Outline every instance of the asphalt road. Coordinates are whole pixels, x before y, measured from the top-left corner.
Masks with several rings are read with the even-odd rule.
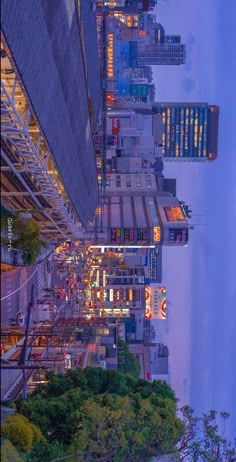
[[[32,268],[23,268],[15,270],[9,273],[4,273],[1,279],[3,304],[1,313],[2,323],[2,327],[8,326],[10,318],[15,318],[18,311],[26,311],[30,299],[31,285],[35,284],[35,296],[36,300],[49,292],[42,291],[45,288],[58,287],[67,288],[66,280],[69,275],[69,271],[67,267],[60,273],[58,266],[55,261],[53,264],[53,273],[47,274],[46,262]],[[68,302],[64,299],[58,299],[52,295],[51,300],[56,305],[57,311],[54,316],[54,321],[55,325],[58,318],[70,318],[79,316],[78,305],[75,305],[76,294],[75,290]],[[1,398],[3,398],[12,385],[23,375],[19,370],[1,370]],[[32,308],[32,321],[36,321],[38,308]],[[82,269],[81,265],[79,269],[79,273]],[[31,328],[36,326],[32,323]],[[3,298],[9,295],[6,299]]]
[[[46,262],[42,262],[41,264],[32,267],[18,268],[9,272],[1,274],[1,326],[4,327],[8,326],[10,319],[14,319],[19,311],[26,311],[29,303],[32,284],[34,284],[35,290],[35,297],[38,298],[44,287],[50,284],[51,275],[47,273]]]

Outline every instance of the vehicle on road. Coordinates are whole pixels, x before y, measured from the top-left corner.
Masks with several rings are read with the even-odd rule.
[[[9,321],[10,326],[26,326],[27,320],[27,314],[24,312],[18,312],[16,318],[14,319],[10,319]]]

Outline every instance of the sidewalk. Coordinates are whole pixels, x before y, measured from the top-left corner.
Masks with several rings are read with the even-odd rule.
[[[1,246],[1,263],[4,264],[16,267],[21,267],[30,266],[24,264],[22,258],[22,251],[13,249],[9,251],[7,246]],[[49,247],[45,248],[42,249],[35,262],[34,265],[38,264],[42,262],[52,254],[56,247],[55,245],[50,245]]]

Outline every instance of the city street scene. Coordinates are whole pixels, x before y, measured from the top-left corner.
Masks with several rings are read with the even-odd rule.
[[[207,240],[219,218],[206,213],[222,200],[217,196],[210,202],[215,177],[222,172],[221,153],[221,105],[225,108],[220,89],[218,100],[207,82],[203,92],[173,90],[183,73],[190,72],[190,40],[191,26],[182,20],[174,22],[176,7],[174,0],[1,0],[1,41],[1,449],[3,462],[235,462],[236,411],[234,398],[236,379],[233,370],[233,335],[225,320],[221,326],[229,341],[227,354],[231,364],[229,372],[217,349],[210,357],[210,351],[217,328],[214,323],[222,305],[209,296],[208,278],[219,281],[211,250],[218,248],[218,235],[213,236],[212,247]],[[210,393],[217,373],[225,377],[219,380],[218,392]],[[186,13],[190,18],[194,17],[194,1],[190,0]],[[201,322],[197,314],[206,306],[209,311]],[[227,275],[227,287],[230,295],[235,283]],[[211,18],[211,0],[206,0]]]

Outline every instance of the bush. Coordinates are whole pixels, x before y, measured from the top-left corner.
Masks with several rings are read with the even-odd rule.
[[[16,405],[15,402],[11,402],[13,401],[6,403],[5,402],[5,406],[13,409],[16,409]]]
[[[19,425],[23,424],[28,425],[32,432],[33,442],[36,443],[40,441],[43,437],[41,432],[39,428],[34,424],[29,421],[26,417],[20,414],[16,413],[17,414],[12,415],[7,418],[6,423],[10,423],[9,424],[13,423]]]
[[[42,441],[33,445],[32,449],[29,454],[27,454],[26,458],[27,462],[50,462],[55,459],[58,458],[63,457],[65,454],[63,447],[64,446],[59,443],[55,442],[56,443],[49,443],[46,441]]]
[[[23,423],[28,425],[29,424],[29,420],[24,416],[20,414],[17,413],[9,416],[8,417],[6,421],[8,423]]]
[[[1,462],[25,462],[25,458],[23,458],[23,457],[12,444],[10,441],[4,438],[2,438],[1,441]]]
[[[33,433],[29,425],[25,423],[24,423],[18,419],[18,422],[8,423],[2,425],[1,430],[1,435],[7,438],[8,439],[20,449],[24,451],[24,452],[28,452],[31,449],[33,440]]]
[[[37,443],[43,439],[43,436],[39,428],[35,425],[31,423],[30,422],[30,427],[32,431],[33,435],[33,443]]]

